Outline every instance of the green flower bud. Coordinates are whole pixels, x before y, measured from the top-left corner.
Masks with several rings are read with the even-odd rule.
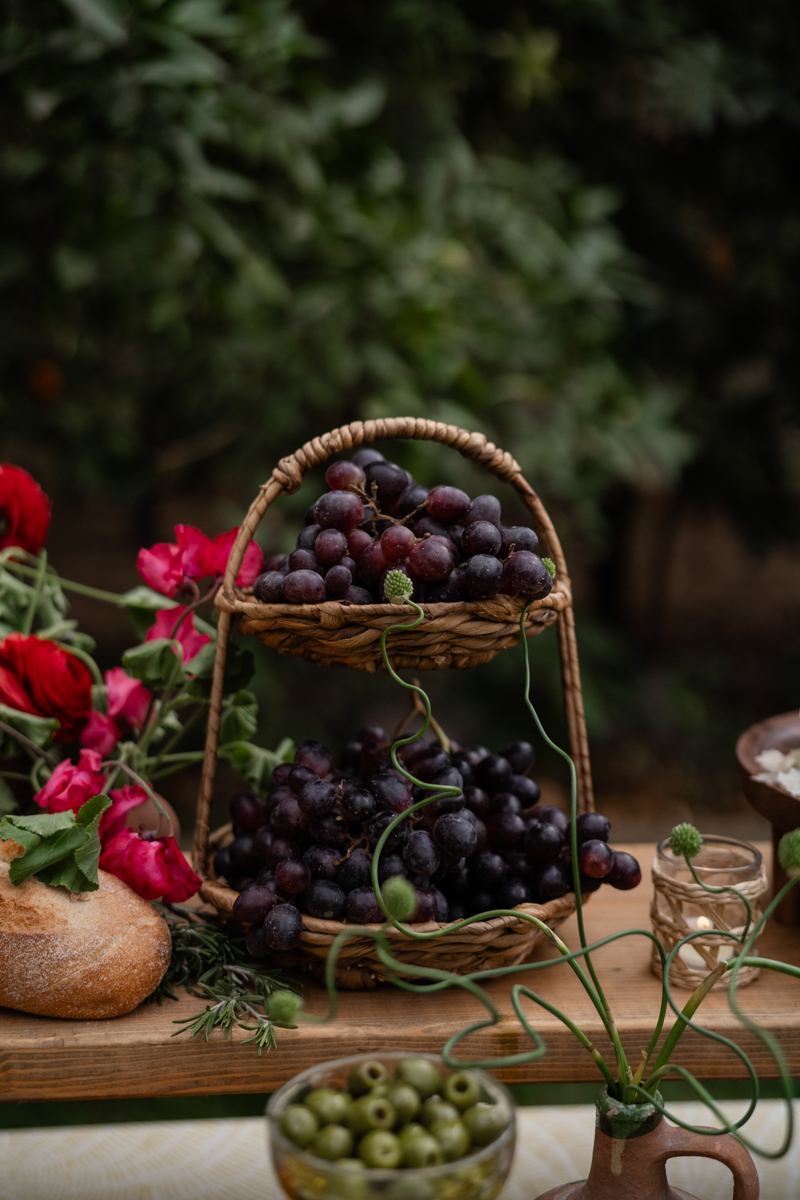
[[[269,997],[268,1004],[268,1014],[273,1023],[289,1027],[294,1027],[295,1018],[303,1005],[302,998],[290,990],[278,990]]]
[[[554,563],[552,559],[548,557],[544,557],[542,561],[546,568],[552,580],[555,576],[556,572],[556,568]]]
[[[693,858],[699,854],[702,848],[702,837],[698,830],[692,825],[684,822],[674,827],[670,836],[670,848],[675,855],[680,857]]]
[[[382,896],[387,909],[395,919],[402,921],[408,921],[414,913],[418,902],[415,888],[406,877],[396,875],[386,880],[382,887]]]
[[[778,853],[780,865],[789,877],[795,877],[800,875],[800,829],[796,829],[783,836],[779,844],[779,849]]]
[[[401,570],[392,570],[387,573],[384,582],[384,590],[387,600],[403,603],[410,599],[413,592],[413,583]]]

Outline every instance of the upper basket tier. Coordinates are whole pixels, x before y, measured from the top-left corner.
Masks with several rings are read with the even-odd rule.
[[[494,475],[515,487],[535,521],[541,539],[557,570],[551,594],[530,604],[525,623],[527,636],[534,636],[572,607],[571,589],[562,550],[548,513],[511,455],[488,442],[483,435],[425,419],[393,418],[352,423],[310,441],[294,454],[281,460],[251,506],[232,551],[224,582],[215,602],[219,610],[235,620],[240,633],[257,635],[263,643],[288,656],[305,658],[318,664],[344,666],[371,673],[381,665],[380,639],[385,628],[398,622],[397,604],[347,604],[332,600],[317,604],[263,604],[248,592],[234,586],[247,547],[267,509],[280,494],[298,490],[305,472],[335,456],[379,440],[400,438],[437,441],[484,465]],[[427,619],[418,629],[391,636],[386,645],[394,667],[421,670],[468,667],[489,661],[497,652],[519,642],[519,621],[526,599],[498,594],[491,599],[422,605]]]

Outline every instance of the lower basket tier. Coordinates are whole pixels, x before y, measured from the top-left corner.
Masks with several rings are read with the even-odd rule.
[[[386,932],[394,957],[403,963],[449,970],[458,974],[520,964],[529,960],[535,946],[546,939],[546,934],[526,921],[505,916],[478,922],[431,941],[417,941],[392,928]],[[304,914],[301,943],[291,952],[273,953],[270,960],[282,968],[309,971],[317,978],[323,978],[329,950],[336,936],[351,927],[346,924],[314,918]],[[386,969],[378,958],[373,941],[367,937],[347,940],[339,953],[336,983],[345,989],[371,988],[386,979]],[[570,893],[544,905],[522,904],[515,911],[536,916],[554,930],[575,911],[575,895]],[[205,879],[201,888],[201,896],[222,915],[230,916],[238,893],[219,882]],[[430,922],[414,926],[415,931],[426,932],[447,929],[447,925]],[[381,925],[367,927],[377,930]]]
[[[381,635],[388,627],[414,618],[413,610],[398,604],[353,605],[330,601],[318,605],[260,604],[250,595],[224,588],[215,600],[218,608],[234,616],[240,633],[258,636],[261,641],[286,656],[303,658],[321,665],[345,666],[373,674],[381,664]],[[417,629],[391,634],[386,643],[393,667],[428,670],[450,667],[462,669],[490,661],[499,651],[519,643],[519,619],[527,601],[519,597],[498,595],[488,600],[421,605],[427,617]],[[558,613],[571,606],[571,593],[567,579],[557,579],[549,595],[532,603],[526,617],[526,635],[532,637],[557,620]]]

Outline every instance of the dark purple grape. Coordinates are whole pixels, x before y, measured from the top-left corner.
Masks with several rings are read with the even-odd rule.
[[[306,889],[311,881],[311,873],[309,867],[301,860],[293,858],[288,858],[277,864],[275,871],[275,880],[282,891],[291,895],[298,895]]]
[[[489,815],[489,796],[480,788],[476,786],[466,786],[463,791],[467,808],[483,821],[487,820]]]
[[[332,846],[341,846],[347,838],[347,828],[345,819],[337,807],[325,814],[312,818],[309,825],[309,832],[314,840],[320,844]]]
[[[385,461],[384,456],[376,449],[372,447],[365,447],[358,450],[352,457],[351,461],[364,470],[373,463]]]
[[[370,464],[365,470],[366,478],[366,485],[365,489],[368,495],[372,495],[372,484],[377,484],[377,500],[380,511],[387,514],[392,515],[395,510],[400,496],[409,485],[405,472],[395,464],[385,461]]]
[[[309,739],[297,746],[294,756],[295,764],[306,766],[322,779],[330,779],[335,771],[335,763],[333,757],[325,747],[317,741]]]
[[[272,810],[269,820],[270,826],[275,834],[279,838],[303,839],[308,831],[309,818],[299,807],[297,799],[293,795],[288,798],[284,799]]]
[[[565,847],[565,835],[557,826],[549,822],[534,821],[528,828],[524,840],[524,851],[533,860],[538,862],[556,859]]]
[[[425,782],[430,782],[437,773],[451,765],[450,756],[437,744],[426,748],[413,758],[413,768],[412,773]]]
[[[385,830],[396,818],[396,814],[389,812],[378,812],[370,821],[367,827],[367,832],[370,846],[374,848]],[[401,850],[408,836],[409,828],[407,820],[403,820],[393,831],[389,836],[383,847],[383,852],[390,853]]]
[[[417,907],[411,918],[410,923],[415,924],[425,923],[436,919],[437,902],[434,890],[429,888],[417,888]]]
[[[251,876],[239,878],[229,881],[232,889],[240,893],[245,891],[254,884],[255,878]]]
[[[579,871],[579,885],[581,894],[591,893],[598,890],[604,883],[608,882],[607,877],[603,878],[593,878],[584,874]],[[571,886],[570,890],[574,890],[574,886]]]
[[[474,877],[479,886],[487,890],[491,890],[503,883],[508,874],[508,865],[500,855],[489,851],[485,851],[477,856],[473,865]]]
[[[265,803],[253,792],[238,792],[230,799],[228,807],[231,818],[238,830],[243,833],[253,833],[267,822],[267,813]]]
[[[611,826],[608,818],[597,812],[579,813],[576,820],[576,839],[579,845],[584,842],[591,840],[609,841]]]
[[[361,585],[367,588],[376,588],[379,584],[383,575],[392,565],[387,559],[379,542],[375,542],[365,549],[358,560],[358,577]]]
[[[283,591],[284,599],[290,603],[311,604],[316,604],[324,601],[326,594],[325,582],[321,575],[311,570],[303,569],[290,572],[283,578]]]
[[[389,527],[381,536],[380,541],[381,548],[387,560],[394,562],[402,560],[406,558],[415,544],[416,540],[414,535],[410,529],[401,525]]]
[[[263,569],[264,573],[279,572],[283,574],[288,573],[288,555],[280,553],[271,556],[266,559],[263,564]]]
[[[273,950],[289,950],[300,942],[302,933],[302,916],[296,907],[289,902],[276,905],[268,915],[264,923],[264,936],[268,946]]]
[[[320,817],[329,812],[336,804],[339,798],[339,788],[336,783],[315,777],[305,784],[299,794],[297,802],[301,810],[310,817]]]
[[[429,782],[438,786],[462,788],[463,779],[459,770],[454,766],[450,765],[439,769],[433,775]]]
[[[447,923],[451,920],[450,913],[450,905],[448,900],[438,888],[431,888],[434,897],[435,905],[434,920],[440,923]]]
[[[489,754],[479,762],[475,771],[476,778],[480,787],[489,794],[506,790],[512,776],[512,769],[508,760],[499,755]]]
[[[465,864],[455,868],[446,874],[443,882],[447,889],[448,896],[460,899],[467,895],[474,886],[474,881],[470,867],[467,867],[462,858],[461,862]]]
[[[407,877],[409,873],[401,856],[397,854],[381,854],[378,865],[378,879],[381,884],[387,879],[399,875]]]
[[[516,550],[506,558],[503,574],[506,590],[529,599],[541,600],[542,596],[547,596],[553,589],[553,581],[549,571],[537,554],[531,554],[530,550]]]
[[[473,785],[474,781],[472,768],[463,750],[451,753],[451,759],[453,767],[458,771],[461,777],[461,787]]]
[[[288,785],[294,795],[299,795],[303,787],[308,783],[319,779],[315,771],[303,764],[293,764],[288,779]]]
[[[501,538],[499,531],[495,525],[487,521],[476,521],[467,525],[461,539],[461,550],[463,558],[470,559],[477,555],[483,555],[496,556],[500,550]]]
[[[256,832],[254,838],[253,848],[256,856],[261,862],[266,863],[268,853],[275,838],[273,830],[268,826],[264,826]]]
[[[313,845],[302,854],[302,860],[310,870],[312,879],[322,879],[335,881],[338,864],[341,858],[340,852],[331,846]]]
[[[282,586],[286,572],[270,571],[262,574],[253,582],[252,589],[254,597],[259,603],[284,603],[284,596]]]
[[[615,851],[612,868],[602,881],[619,890],[630,890],[636,887],[641,881],[642,875],[640,866],[637,860],[627,852]]]
[[[251,926],[246,935],[245,942],[247,954],[252,958],[260,959],[266,957],[270,951],[264,933],[263,921],[255,925]]]
[[[220,850],[215,854],[213,862],[214,870],[215,874],[228,880],[233,878],[234,873],[230,859],[229,848],[227,847]]]
[[[342,598],[343,602],[351,604],[364,605],[376,603],[375,597],[363,587],[353,586],[347,590]]]
[[[464,517],[464,525],[468,526],[473,523],[480,522],[488,522],[499,528],[501,516],[501,507],[500,502],[494,495],[484,494],[476,497],[472,500]]]
[[[510,878],[500,887],[497,898],[499,906],[505,908],[513,908],[521,904],[530,903],[532,896],[530,887],[519,878]]]
[[[256,884],[239,895],[233,905],[233,915],[239,920],[248,924],[252,924],[263,921],[277,901],[274,890]]]
[[[438,817],[448,813],[457,813],[465,811],[465,799],[462,791],[457,795],[443,797],[428,804],[421,812],[422,817],[428,825],[432,825]],[[433,793],[426,792],[420,798],[424,798]],[[470,818],[475,814],[470,813]]]
[[[354,493],[349,491],[332,491],[323,495],[316,503],[314,510],[315,521],[322,529],[335,528],[342,530],[346,533],[360,524],[364,516],[364,509],[362,500]]]
[[[427,501],[428,489],[415,483],[406,487],[400,495],[397,501],[397,512],[400,517],[407,517]]]
[[[297,538],[296,547],[297,550],[305,550],[315,552],[315,546],[316,540],[321,532],[321,526],[314,524],[306,525]],[[287,570],[292,570],[290,559],[287,557]]]
[[[535,817],[539,822],[547,822],[556,825],[566,837],[569,829],[569,821],[567,817],[561,810],[554,806],[550,805],[539,805],[536,810]]]
[[[321,576],[325,573],[326,567],[314,550],[300,549],[294,551],[289,558],[290,573],[284,577],[284,584],[289,575],[301,571],[311,571]]]
[[[351,742],[346,744],[342,752],[340,762],[343,770],[352,770],[358,772],[361,766],[362,746],[360,742]]]
[[[441,581],[449,576],[455,565],[455,552],[441,541],[427,538],[415,544],[410,553],[409,560],[412,568],[419,578],[431,582]]]
[[[518,740],[510,743],[499,753],[508,760],[515,775],[526,775],[535,762],[535,754],[533,746],[526,741]]]
[[[288,858],[300,858],[301,854],[298,844],[291,839],[282,837],[274,838],[271,844],[267,849],[263,859],[268,867],[274,871],[278,863]]]
[[[480,890],[475,892],[470,893],[465,899],[464,907],[466,916],[475,916],[494,909],[495,905],[492,893],[486,890]]]
[[[438,818],[433,826],[433,838],[442,851],[460,857],[467,857],[474,852],[477,842],[476,830],[461,813],[448,813]]]
[[[538,547],[538,538],[534,530],[528,527],[515,526],[507,527],[500,526],[502,542],[500,554],[505,559],[512,552],[521,551],[537,552]]]
[[[463,904],[458,902],[448,902],[449,912],[448,921],[451,922],[459,921],[468,915]]]
[[[352,788],[342,799],[341,806],[347,820],[362,823],[370,819],[375,814],[377,807],[377,802],[372,792],[362,787]]]
[[[325,477],[326,484],[333,491],[343,490],[348,491],[354,491],[358,489],[363,489],[365,482],[365,473],[363,468],[355,461],[341,460],[331,464],[327,469]]]
[[[403,848],[403,860],[408,869],[413,873],[428,878],[436,872],[440,863],[440,857],[436,846],[430,835],[422,829],[411,832]]]
[[[275,881],[273,872],[268,868],[264,866],[254,881],[254,886],[266,887],[273,891],[277,891],[277,885]]]
[[[536,866],[533,871],[531,892],[542,904],[566,894],[570,889],[570,880],[564,865],[558,862],[548,862]]]
[[[455,523],[462,519],[468,510],[470,503],[470,498],[460,489],[448,486],[437,486],[429,493],[427,499],[427,506],[428,512],[433,519],[447,525]]]
[[[429,516],[425,515],[417,520],[413,526],[413,531],[418,538],[431,537],[436,537],[443,538],[445,542],[453,544],[453,548],[455,553],[455,546],[449,535],[449,527],[440,523]]]
[[[384,729],[379,726],[365,726],[360,729],[357,734],[357,739],[363,744],[369,743],[387,746],[390,740]]]
[[[528,882],[530,878],[532,868],[532,864],[527,855],[518,851],[514,851],[505,853],[504,858],[507,864],[509,876]]]
[[[581,872],[591,878],[603,878],[608,875],[614,863],[614,853],[605,841],[595,839],[582,842],[578,848],[578,861]]]
[[[327,879],[319,878],[311,881],[306,890],[304,896],[306,910],[310,915],[319,919],[341,921],[344,915],[346,900],[345,892],[335,883]]]
[[[313,510],[314,512],[314,505],[312,502],[307,508],[304,515],[304,519],[303,523],[304,527],[306,527],[314,523]]]
[[[476,818],[474,825],[476,836],[476,847],[474,853],[481,853],[486,847],[488,840],[488,833],[486,825],[481,819]]]
[[[280,762],[272,771],[270,786],[274,789],[280,787],[288,785],[288,777],[295,763]]]
[[[275,787],[267,796],[265,800],[265,804],[267,811],[270,815],[280,802],[285,799],[291,798],[294,794],[288,786],[288,784]]]
[[[541,791],[538,784],[527,776],[514,774],[506,789],[520,800],[523,808],[530,808],[539,802],[541,795]]]
[[[505,811],[521,814],[523,806],[519,798],[510,792],[497,792],[491,798],[489,802],[489,809],[490,815]]]
[[[379,811],[397,814],[404,811],[411,806],[412,802],[410,788],[406,781],[397,779],[394,775],[383,774],[372,776],[367,784],[368,789],[374,796],[377,802]]]
[[[471,599],[478,599],[489,598],[496,595],[501,589],[504,583],[503,566],[499,559],[483,554],[478,554],[468,560],[465,569],[465,581],[467,590]]]
[[[228,848],[229,859],[233,873],[238,878],[255,875],[260,865],[254,849],[254,834],[242,834],[233,841]]]
[[[320,532],[314,544],[314,551],[322,562],[330,566],[338,563],[347,552],[348,547],[347,538],[341,530],[334,528],[327,528]]]
[[[345,893],[367,885],[371,877],[372,854],[360,848],[351,849],[349,856],[340,863],[337,869],[336,881]]]
[[[357,562],[365,549],[369,546],[375,544],[373,538],[370,533],[365,530],[356,528],[347,532],[348,553],[351,559]]]
[[[337,565],[339,567],[347,570],[351,578],[351,582],[355,583],[357,579],[357,563],[352,556],[345,554]],[[326,575],[326,584],[331,571],[335,568],[331,568]]]
[[[519,815],[508,811],[504,811],[490,816],[486,824],[488,844],[495,850],[501,851],[518,849],[521,845],[525,834],[525,823]]]
[[[384,918],[373,889],[369,885],[356,888],[348,893],[346,903],[346,915],[348,922],[359,924],[373,924],[382,923]]]

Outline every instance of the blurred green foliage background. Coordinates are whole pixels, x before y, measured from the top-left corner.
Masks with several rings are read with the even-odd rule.
[[[386,0],[7,0],[0,44],[0,346],[0,420],[3,437],[23,466],[50,447],[64,504],[101,499],[132,512],[137,545],[162,537],[165,497],[219,496],[220,525],[233,522],[277,458],[315,434],[356,417],[419,413],[482,430],[515,454],[553,512],[576,575],[583,616],[579,625],[591,731],[615,781],[624,755],[637,779],[682,761],[689,772],[729,768],[734,733],[748,721],[797,703],[796,643],[783,625],[751,645],[747,625],[691,638],[692,613],[677,640],[664,632],[664,599],[676,531],[687,512],[722,512],[755,554],[746,586],[758,597],[760,563],[776,543],[793,553],[798,533],[798,184],[794,165],[800,109],[800,16],[786,0],[694,4],[683,0],[495,0]],[[384,684],[261,657],[262,734],[340,737],[384,702]],[[525,731],[522,715],[507,716],[520,665],[503,655],[478,678],[432,680],[440,705],[453,705],[458,733],[487,740]],[[447,478],[483,490],[473,469],[426,446],[397,451],[425,483]],[[267,522],[263,544],[283,548],[314,489],[312,485]],[[536,645],[540,698],[553,715],[557,675],[552,638]],[[646,570],[630,530],[655,497]],[[644,571],[647,597],[634,614],[628,601],[632,575]]]

